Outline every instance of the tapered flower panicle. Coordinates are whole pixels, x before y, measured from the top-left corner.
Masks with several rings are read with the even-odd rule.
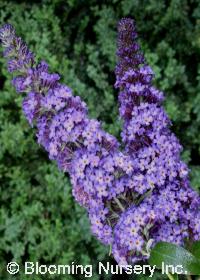
[[[150,242],[161,241],[166,241],[179,244],[183,244],[185,238],[200,239],[200,230],[199,226],[195,226],[190,219],[192,214],[196,223],[198,224],[199,212],[199,197],[190,187],[188,176],[188,167],[180,160],[181,145],[175,136],[170,130],[171,123],[161,104],[163,99],[163,93],[152,86],[152,79],[154,76],[152,69],[147,65],[136,40],[137,36],[135,24],[132,19],[122,19],[118,25],[118,47],[117,51],[118,61],[115,72],[116,74],[116,81],[115,86],[120,89],[119,98],[119,109],[120,115],[123,121],[122,139],[126,150],[134,162],[135,172],[132,178],[135,185],[134,190],[141,193],[150,194],[138,208],[133,206],[123,213],[116,226],[114,232],[114,237],[117,241],[114,246],[114,254],[119,262],[120,255],[123,261],[133,262],[138,259],[138,255],[131,252],[137,250],[136,247],[141,251],[146,247],[147,255],[143,254],[143,258],[148,257],[148,250]],[[148,228],[148,238],[146,235],[146,228]],[[135,229],[130,233],[132,226]]]
[[[34,59],[28,61],[31,53],[24,42],[16,36],[13,26],[6,25],[0,29],[2,45],[5,47],[4,54],[8,60],[8,70],[10,70],[10,64],[14,59],[18,68],[13,67],[12,70],[16,74],[12,82],[18,93],[27,93],[23,101],[22,105],[24,113],[31,126],[35,126],[37,130],[37,135],[38,143],[42,145],[49,154],[49,158],[56,161],[60,169],[69,173],[73,188],[72,192],[76,200],[87,209],[91,222],[91,227],[93,232],[100,240],[106,244],[111,244],[113,241],[113,229],[116,224],[119,217],[123,210],[133,203],[133,199],[139,198],[141,193],[131,194],[132,185],[128,186],[126,182],[130,181],[134,171],[134,165],[127,153],[119,151],[119,144],[116,138],[102,130],[100,122],[96,120],[88,118],[87,109],[86,105],[78,96],[74,96],[70,88],[58,82],[61,76],[49,73],[47,62],[42,61],[36,65]]]
[[[127,19],[125,18],[120,21],[118,25],[118,39],[117,48],[118,63],[115,70],[116,76],[116,80],[115,87],[120,88],[121,92],[119,97],[120,107],[120,115],[126,120],[130,120],[133,106],[138,104],[142,101],[146,101],[151,103],[163,101],[163,94],[152,86],[151,83],[154,74],[150,66],[145,63],[144,57],[140,50],[140,47],[136,40],[137,39],[137,35],[135,23],[132,19]]]
[[[122,19],[119,24],[118,54],[119,60],[116,70],[116,87],[120,88],[119,100],[120,106],[120,115],[124,121],[122,138],[125,148],[123,152],[116,138],[103,130],[99,121],[89,118],[86,105],[78,96],[74,96],[71,89],[59,82],[60,76],[55,73],[49,73],[47,62],[42,61],[36,64],[32,53],[21,39],[16,36],[14,28],[10,25],[3,26],[0,30],[0,40],[4,49],[4,55],[8,60],[8,70],[16,74],[12,82],[18,93],[26,93],[22,105],[24,113],[30,125],[35,127],[38,143],[42,145],[49,154],[49,158],[56,161],[60,169],[69,174],[73,187],[72,192],[77,202],[87,209],[92,231],[104,244],[109,244],[112,248],[113,255],[119,264],[133,263],[139,260],[146,260],[149,256],[149,252],[156,242],[162,240],[182,244],[186,238],[200,239],[200,232],[199,197],[189,186],[187,166],[180,159],[181,146],[174,135],[169,130],[170,122],[168,118],[160,104],[163,98],[161,93],[151,85],[153,71],[145,64],[143,55],[139,53],[139,46],[135,40],[137,36],[134,22],[129,19]]]
[[[126,18],[120,21],[118,25],[118,46],[117,55],[121,58],[117,67],[116,68],[116,73],[119,75],[124,75],[122,74],[128,70],[128,69],[133,67],[133,65],[136,69],[140,64],[144,62],[144,58],[142,54],[139,51],[139,46],[137,42],[135,40],[137,37],[137,33],[135,27],[134,21]]]
[[[10,58],[8,61],[8,68],[9,72],[20,71],[26,71],[27,67],[30,67],[34,62],[34,58],[33,54],[29,50],[27,46],[22,40],[22,39],[16,36],[14,28],[9,24],[6,24],[1,28],[0,33],[0,41],[3,47],[5,47],[4,54],[4,56]]]

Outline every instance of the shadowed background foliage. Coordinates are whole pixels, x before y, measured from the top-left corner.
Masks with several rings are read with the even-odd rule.
[[[114,74],[116,43],[116,28],[117,22],[121,17],[130,16],[136,19],[141,42],[146,59],[151,65],[156,74],[155,85],[165,91],[166,100],[164,105],[173,123],[173,130],[179,138],[184,147],[183,158],[190,166],[192,186],[196,189],[200,189],[200,32],[200,2],[196,0],[172,0],[166,1],[148,0],[101,1],[87,0],[66,0],[16,1],[0,0],[0,24],[7,22],[13,24],[19,34],[36,54],[38,59],[45,59],[50,65],[51,70],[61,73],[63,81],[87,102],[91,116],[102,120],[105,129],[119,137],[120,129],[120,123],[117,113],[117,93],[112,86],[115,80]],[[22,113],[21,106],[22,97],[16,94],[10,83],[11,75],[7,73],[4,59],[0,57],[0,215],[0,279],[14,279],[5,272],[6,263],[12,260],[22,263],[26,261],[38,261],[42,264],[69,264],[73,261],[83,264],[94,264],[94,270],[97,261],[108,261],[115,262],[108,256],[109,248],[104,247],[90,235],[89,225],[85,211],[74,202],[68,177],[60,172],[55,164],[49,161],[44,151],[37,145],[33,130],[29,126]],[[84,279],[78,276],[51,276],[45,275],[46,279]],[[95,274],[92,279],[115,279],[116,277],[109,275],[100,276]],[[153,279],[166,279],[158,271]],[[22,274],[13,277],[21,280],[29,278]],[[148,279],[148,276],[134,276],[134,279]],[[34,280],[44,279],[40,276],[34,275]]]

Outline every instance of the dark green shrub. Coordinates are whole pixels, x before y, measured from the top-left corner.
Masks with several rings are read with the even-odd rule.
[[[191,180],[194,188],[200,189],[200,65],[199,61],[200,47],[200,5],[197,0],[146,1],[142,0],[106,1],[51,0],[35,1],[10,1],[0,1],[0,25],[8,21],[14,25],[17,31],[27,42],[39,59],[45,59],[50,65],[52,70],[59,72],[63,75],[63,81],[70,85],[76,94],[80,95],[88,104],[91,116],[102,120],[105,128],[110,132],[119,137],[120,129],[120,123],[117,110],[117,92],[113,89],[115,60],[116,36],[116,25],[119,18],[126,16],[135,17],[146,57],[156,73],[155,84],[166,93],[165,107],[174,124],[173,128],[184,147],[183,158],[191,166]],[[13,259],[21,263],[27,260],[45,263],[65,264],[74,261],[85,264],[109,259],[108,254],[109,248],[105,248],[90,235],[89,226],[85,212],[74,201],[71,195],[71,187],[67,176],[59,172],[55,164],[50,162],[45,154],[35,141],[34,133],[29,127],[21,112],[21,96],[17,95],[10,84],[11,75],[6,73],[4,61],[1,57],[0,88],[1,92],[0,103],[0,189],[1,193],[0,228],[0,274],[2,279],[12,279],[5,271],[6,263]],[[161,275],[157,274],[153,279],[161,279]],[[61,278],[57,279],[74,279],[69,276]],[[97,274],[91,279],[101,279]],[[41,279],[39,275],[33,279]],[[111,280],[111,275],[106,278]],[[19,279],[25,279],[23,275]]]

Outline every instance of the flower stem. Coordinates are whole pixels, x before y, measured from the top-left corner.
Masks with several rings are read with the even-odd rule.
[[[111,256],[112,252],[112,243],[109,248],[109,256]]]
[[[151,189],[145,193],[143,193],[145,194],[141,196],[137,202],[137,206],[138,205],[146,198],[151,195],[152,191],[154,190],[152,189]]]
[[[114,198],[114,200],[121,210],[124,211],[125,210],[118,198]]]
[[[169,272],[167,275],[170,280],[175,280],[173,276],[173,274],[172,276]]]

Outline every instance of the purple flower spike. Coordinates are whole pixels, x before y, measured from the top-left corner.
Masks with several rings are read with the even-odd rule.
[[[9,24],[5,24],[0,30],[0,41],[3,47],[7,48],[12,46],[13,40],[13,39],[15,36],[15,30],[13,26]]]
[[[174,134],[169,130],[171,123],[161,104],[163,97],[163,93],[154,88],[151,83],[154,76],[152,69],[146,64],[143,56],[139,51],[139,47],[136,41],[137,35],[135,24],[132,19],[123,19],[119,22],[118,29],[118,48],[117,53],[118,59],[118,63],[115,71],[116,75],[116,81],[115,86],[120,89],[119,98],[119,109],[120,115],[123,121],[122,140],[125,145],[125,149],[134,163],[136,172],[128,184],[136,192],[143,194],[148,197],[140,203],[138,207],[132,206],[121,216],[114,230],[114,239],[117,243],[113,247],[113,254],[118,262],[122,260],[132,263],[137,260],[142,260],[148,258],[149,254],[149,250],[157,241],[166,241],[178,244],[183,244],[185,238],[200,239],[200,228],[190,222],[191,212],[196,224],[199,216],[199,205],[191,203],[199,200],[199,196],[191,189],[188,178],[188,167],[180,160],[180,153],[182,148]],[[128,239],[129,231],[132,226],[138,229],[134,238]],[[151,212],[152,217],[149,216]]]

